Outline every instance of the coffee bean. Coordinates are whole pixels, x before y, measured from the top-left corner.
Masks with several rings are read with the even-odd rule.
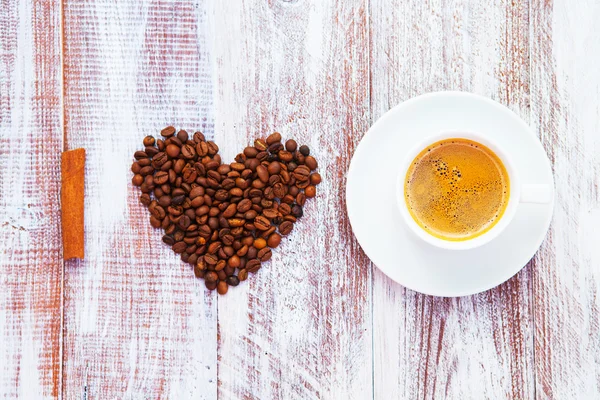
[[[185,144],[181,149],[181,152],[184,158],[187,159],[193,159],[196,155],[195,147],[189,144]]]
[[[267,159],[269,162],[278,160],[279,158],[278,153],[284,149],[284,146],[279,141],[268,146],[267,150],[270,154],[268,158]]]
[[[272,254],[271,249],[268,247],[266,247],[260,250],[259,250],[257,255],[258,259],[262,262],[266,262],[267,261],[271,258]]]
[[[162,238],[162,241],[166,244],[170,246],[171,246],[176,243],[172,236],[166,235],[165,234]]]
[[[180,130],[177,134],[177,139],[178,139],[183,143],[187,142],[189,136],[188,135],[187,131],[183,130]]]
[[[193,137],[193,141],[197,143],[203,142],[205,141],[205,137],[203,133],[198,131],[194,133]]]
[[[255,273],[261,268],[261,261],[258,259],[254,258],[247,261],[245,270],[248,272]]]
[[[210,281],[210,282],[206,280],[206,275],[205,277],[205,285],[207,289],[211,290],[211,291],[216,289],[217,285],[217,281]]]
[[[153,146],[155,143],[155,138],[152,136],[146,136],[143,141],[143,144],[145,147],[149,146]]]
[[[227,281],[219,281],[217,285],[217,292],[221,295],[222,295],[226,294],[228,290],[228,286],[226,282]]]
[[[270,221],[265,217],[263,216],[257,216],[254,220],[254,226],[258,229],[263,231],[269,229],[271,225]]]
[[[182,242],[178,242],[171,246],[174,252],[179,254],[184,252],[187,247],[187,245],[185,242],[181,241]]]
[[[146,152],[142,151],[136,151],[134,154],[134,158],[137,160],[145,159],[148,158],[148,154]]]
[[[291,233],[291,232],[293,228],[293,223],[289,221],[285,221],[285,219],[279,226],[278,231],[279,229],[280,234],[285,236]]]
[[[303,216],[303,211],[302,207],[298,205],[294,205],[292,208],[291,213],[294,217],[299,218]]]
[[[295,140],[291,139],[286,141],[285,146],[286,150],[291,153],[295,152],[297,148],[297,144]]]
[[[167,152],[168,156],[173,158],[177,157],[180,154],[181,148],[174,144],[169,144],[166,149],[166,154]]]
[[[142,175],[138,174],[136,174],[132,179],[132,184],[135,186],[141,186],[144,182],[144,178]]]
[[[321,181],[321,177],[319,173],[314,173],[312,174],[311,174],[309,179],[311,184],[314,185],[318,185]]]
[[[268,183],[269,178],[269,174],[267,168],[266,168],[262,165],[260,165],[256,167],[257,178],[258,177],[262,183]]]
[[[226,281],[228,285],[235,287],[239,285],[240,280],[237,276],[233,275],[227,277]]]
[[[161,185],[167,182],[169,177],[169,175],[167,172],[163,171],[159,171],[155,173],[154,178],[154,183],[158,185]]]
[[[279,151],[279,159],[284,162],[290,162],[293,158],[293,154],[287,151],[283,150],[281,151]]]
[[[172,126],[168,126],[161,131],[161,136],[165,137],[166,138],[172,137],[175,133],[176,129]]]
[[[269,237],[268,236],[267,243],[270,248],[275,248],[279,245],[281,240],[281,236],[280,235],[276,233],[272,233]]]
[[[267,137],[266,142],[269,146],[270,145],[274,143],[279,142],[281,141],[281,137],[280,133],[276,132],[273,133]]]
[[[206,282],[215,282],[218,280],[218,276],[216,272],[212,271],[207,271],[204,278]]]
[[[305,165],[312,170],[315,170],[318,166],[318,164],[315,158],[311,156],[307,156],[305,159]]]
[[[311,198],[316,196],[316,187],[312,185],[308,185],[310,186],[306,187],[305,192],[306,197]]]
[[[300,145],[299,152],[304,156],[309,156],[310,152],[309,146],[303,145],[301,147]]]
[[[260,152],[265,151],[267,148],[267,143],[262,139],[256,139],[254,143],[254,147]],[[257,157],[258,159],[258,154]]]

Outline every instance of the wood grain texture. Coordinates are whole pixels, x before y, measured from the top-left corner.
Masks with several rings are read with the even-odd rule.
[[[61,247],[59,200],[60,170],[60,155],[63,141],[62,126],[60,49],[60,7],[46,1],[4,1],[0,2],[0,397],[38,399],[55,397],[59,394],[62,256]]]
[[[401,287],[375,268],[373,274],[374,398],[379,399],[528,399],[534,397],[533,360],[533,338],[530,270],[526,268],[505,284],[482,294],[456,299],[446,299],[421,295]],[[411,97],[431,91],[446,90],[464,90],[487,96],[506,104],[528,121],[529,91],[529,10],[527,1],[501,1],[497,2],[454,0],[403,1],[373,0],[371,4],[371,100],[373,121],[378,118],[391,107]]]
[[[150,227],[148,211],[138,202],[140,192],[130,184],[132,153],[141,147],[143,136],[150,134],[156,135],[169,123],[191,130],[203,129],[209,137],[213,135],[212,92],[212,73],[206,37],[207,17],[204,5],[185,1],[127,1],[89,0],[64,2],[64,23],[66,136],[69,147],[84,147],[87,151],[86,176],[86,260],[66,264],[65,278],[64,341],[64,399],[163,398],[215,398],[217,389],[216,372],[216,295],[205,290],[203,282],[195,278],[190,267],[161,242],[161,232]]]
[[[573,2],[565,0],[544,1],[532,0],[531,28],[532,36],[532,74],[531,78],[532,122],[553,162],[557,192],[555,212],[549,238],[537,255],[533,277],[535,336],[536,394],[538,399],[600,399],[600,144],[600,77],[598,70],[600,39],[597,23],[600,17],[600,3],[594,0]]]
[[[218,300],[219,358],[219,399],[363,399],[372,397],[371,318],[371,266],[353,237],[345,211],[344,187],[345,175],[353,150],[369,125],[368,4],[363,0],[343,1],[247,1],[215,3],[215,56],[218,87],[215,104],[215,135],[227,161],[256,137],[264,136],[276,130],[285,138],[293,138],[308,145],[320,164],[318,169],[323,177],[316,198],[307,200],[305,215],[296,225],[292,234],[277,248],[271,261],[245,282]]]

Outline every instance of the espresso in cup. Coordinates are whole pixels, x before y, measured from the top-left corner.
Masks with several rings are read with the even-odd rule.
[[[461,241],[473,239],[489,231],[502,217],[506,209],[510,195],[510,184],[508,172],[499,157],[489,148],[477,142],[461,138],[452,138],[435,142],[421,151],[412,162],[407,172],[404,184],[404,195],[408,210],[415,222],[428,233],[440,239],[452,241]]]

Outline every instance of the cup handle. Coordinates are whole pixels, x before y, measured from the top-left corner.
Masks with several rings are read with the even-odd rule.
[[[521,190],[520,202],[523,203],[543,204],[547,204],[552,201],[553,195],[550,185],[546,184],[523,184]]]

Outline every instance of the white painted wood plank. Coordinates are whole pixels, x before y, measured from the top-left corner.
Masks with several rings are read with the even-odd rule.
[[[293,138],[308,145],[320,163],[319,170],[323,178],[316,198],[306,202],[305,215],[296,225],[292,234],[274,252],[273,259],[247,281],[218,299],[219,319],[219,399],[364,399],[372,397],[372,379],[370,293],[371,267],[352,235],[345,211],[344,178],[353,150],[369,125],[368,6],[364,0],[341,1],[269,1],[247,0],[215,2],[215,72],[217,76],[215,135],[226,160],[230,160],[256,137],[279,131],[284,138]]]
[[[205,290],[203,282],[195,278],[191,268],[161,242],[161,232],[150,227],[148,211],[138,202],[139,191],[130,185],[132,153],[141,147],[143,136],[150,134],[157,135],[162,128],[171,124],[191,131],[204,130],[209,137],[213,135],[212,90],[212,73],[205,2],[171,1],[115,1],[101,0],[75,1],[65,0],[64,5],[65,37],[66,131],[68,148],[85,147],[87,151],[86,184],[86,257],[84,261],[67,264],[65,272],[65,332],[64,397],[68,399],[155,398],[215,398],[217,389],[216,370],[216,294]]]
[[[563,0],[546,1],[532,0],[531,26],[532,36],[532,77],[531,81],[532,121],[553,163],[557,193],[554,219],[549,238],[536,258],[534,278],[536,393],[538,399],[600,399],[600,127],[600,76],[598,72],[600,57],[600,32],[597,28],[597,22],[600,18],[600,3],[594,0],[571,1]]]
[[[60,6],[51,2],[31,1],[0,1],[0,398],[55,399],[60,392],[60,347],[62,258],[61,247],[59,196],[60,174],[60,154],[63,143],[61,97],[60,30]]]
[[[533,360],[533,344],[530,271],[528,267],[504,285],[482,294],[458,299],[444,299],[421,295],[398,286],[375,268],[373,285],[374,391],[376,399],[483,399],[525,399],[534,397]],[[411,1],[373,0],[371,4],[372,55],[371,62],[371,98],[373,121],[401,101],[426,92],[441,90],[463,90],[485,95],[506,104],[527,121],[529,117],[528,1],[502,1],[492,4],[488,1],[444,0]]]

